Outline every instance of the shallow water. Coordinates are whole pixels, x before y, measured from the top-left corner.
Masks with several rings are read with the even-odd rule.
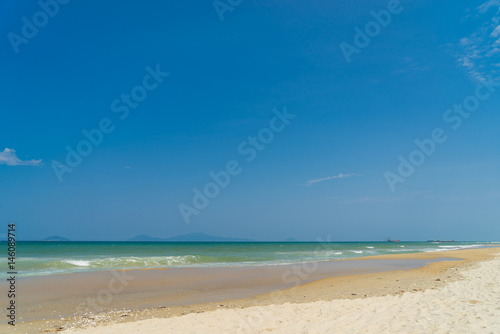
[[[439,251],[480,247],[487,246],[489,243],[473,242],[439,243],[419,242],[332,242],[326,243],[308,242],[120,242],[18,242],[17,247],[16,269],[21,277],[103,270],[153,268],[192,267],[223,267],[289,264],[304,262],[321,261],[379,255]],[[4,241],[0,247],[6,246]]]

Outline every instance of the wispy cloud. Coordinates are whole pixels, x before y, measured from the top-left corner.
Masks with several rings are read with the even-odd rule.
[[[487,19],[485,23],[467,36],[460,39],[458,46],[460,48],[456,55],[458,63],[466,69],[468,73],[474,80],[481,81],[485,80],[487,74],[492,75],[495,79],[498,75],[498,68],[500,64],[500,37],[500,21],[499,12],[500,0],[489,0],[476,8],[477,12]],[[492,6],[497,8],[494,12],[489,10]]]
[[[402,201],[405,199],[402,197],[359,197],[361,198],[347,199],[340,200],[340,202],[345,203],[376,203],[393,202]]]
[[[309,180],[306,184],[307,186],[311,186],[317,183],[329,180],[336,179],[341,179],[350,177],[355,176],[361,176],[361,174],[348,173],[348,174],[339,173],[338,175],[331,176],[318,179]]]
[[[16,154],[14,149],[5,148],[3,152],[0,152],[0,165],[4,164],[9,166],[13,166],[26,165],[35,166],[41,164],[42,160],[24,160],[24,161],[18,158]]]
[[[488,11],[491,7],[499,7],[500,5],[500,0],[489,0],[484,3],[477,8],[480,13],[484,13]]]
[[[427,71],[431,68],[427,65],[421,65],[412,57],[403,57],[401,61],[400,62],[400,68],[397,70],[393,71],[393,74],[408,74],[410,75],[415,74],[421,72]]]

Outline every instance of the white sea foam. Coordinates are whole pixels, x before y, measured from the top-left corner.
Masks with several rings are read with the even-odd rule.
[[[481,244],[473,244],[471,245],[438,245],[437,248],[433,248],[425,250],[423,251],[426,252],[437,252],[442,251],[457,250],[474,248],[484,246]]]
[[[201,259],[197,256],[191,255],[186,255],[182,256],[175,256],[153,257],[130,257],[108,258],[101,258],[85,260],[63,260],[58,263],[65,263],[73,266],[82,267],[88,267],[96,269],[117,268],[125,267],[123,268],[145,267],[152,266],[154,267],[159,266],[182,265],[196,264]],[[57,267],[57,260],[55,264]]]
[[[89,267],[90,265],[90,261],[80,260],[66,260],[62,262],[65,262],[75,266],[84,267]]]

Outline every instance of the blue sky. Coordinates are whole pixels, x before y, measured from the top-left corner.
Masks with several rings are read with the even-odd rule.
[[[46,15],[39,3],[4,0],[0,2],[0,113],[0,210],[3,222],[16,221],[19,239],[38,239],[55,234],[75,240],[122,240],[138,234],[166,237],[195,232],[260,240],[314,240],[328,236],[333,240],[383,240],[389,237],[405,240],[447,239],[466,240],[500,240],[500,114],[500,86],[495,86],[498,73],[499,1],[339,1],[242,3],[218,1],[219,14],[211,1],[184,2],[126,1],[101,3],[96,1],[50,1]],[[399,177],[400,156],[408,162],[418,140],[429,139],[436,128],[445,136],[403,182],[388,185],[387,171]],[[193,204],[194,188],[202,191],[212,180],[209,173],[225,170],[230,161],[238,163],[239,169],[204,207]],[[355,47],[356,27],[363,31],[375,20],[373,14],[396,8],[389,23],[369,35],[369,43],[346,59],[339,45],[346,43]],[[107,129],[73,169],[67,162],[68,150],[88,149],[83,131],[101,128]],[[474,101],[477,88],[485,98],[459,124],[446,113],[455,104]],[[267,141],[252,147],[249,137],[260,137]],[[253,159],[241,152],[241,148],[256,151]],[[294,116],[284,121],[275,116],[284,112]],[[179,206],[189,207],[188,221]],[[269,130],[271,121],[280,131]],[[415,152],[414,162],[423,157]]]

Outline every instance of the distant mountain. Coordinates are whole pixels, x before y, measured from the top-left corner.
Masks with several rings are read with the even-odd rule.
[[[143,235],[138,235],[132,238],[127,240],[128,241],[163,241],[165,241],[160,238],[152,237],[147,235],[141,234]]]
[[[293,238],[287,238],[283,241],[286,242],[297,242],[297,240]]]
[[[208,235],[203,233],[190,233],[192,234],[187,234],[165,239],[167,241],[232,241],[237,242],[252,241],[254,241],[250,239],[236,238],[229,238],[217,236]]]
[[[41,240],[42,241],[70,241],[72,240],[59,236],[51,236]]]
[[[179,236],[163,239],[153,237],[146,235],[139,235],[127,240],[128,241],[150,241],[152,242],[157,241],[180,242],[247,242],[254,241],[250,239],[236,238],[228,238],[217,236],[208,235],[203,233],[190,233],[192,234],[179,235]]]

